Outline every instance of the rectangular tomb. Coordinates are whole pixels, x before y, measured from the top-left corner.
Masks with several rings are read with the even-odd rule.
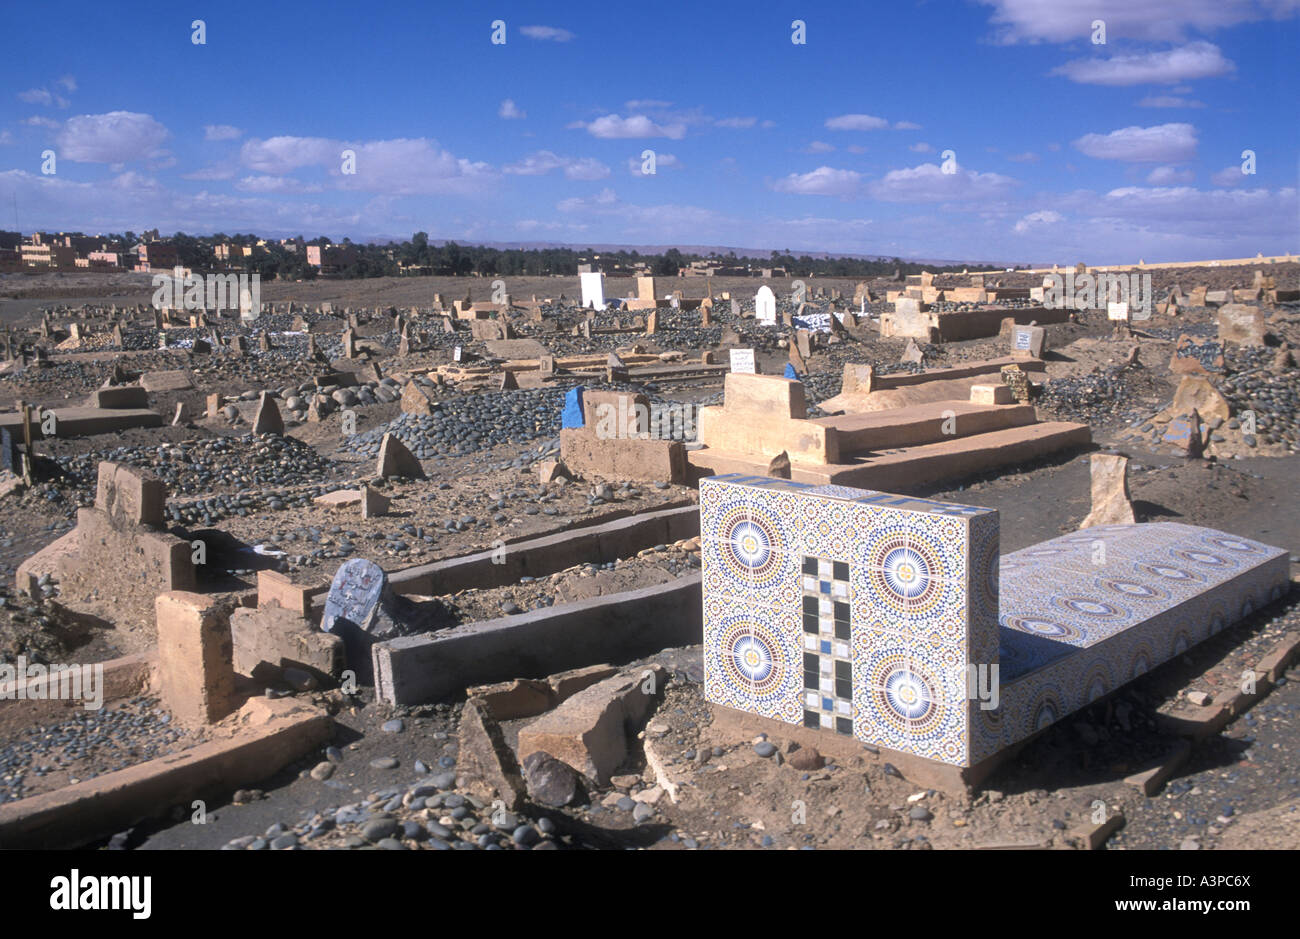
[[[999,558],[999,517],[992,510],[843,487],[733,474],[700,480],[705,691],[710,702],[954,765],[971,766],[1124,684],[1284,593],[1288,579],[1287,552],[1209,529],[1169,523],[1094,528]]]

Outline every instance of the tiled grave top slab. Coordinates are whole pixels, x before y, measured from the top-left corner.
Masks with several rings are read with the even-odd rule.
[[[1190,621],[1215,615],[1210,605],[1222,586],[1287,552],[1259,542],[1207,528],[1176,523],[1147,523],[1092,528],[1061,537],[1003,556],[1000,567],[999,656],[1003,681],[1010,681],[1170,612]],[[1224,612],[1228,622],[1244,614],[1239,609]]]
[[[742,474],[725,474],[705,478],[704,482],[710,485],[723,485],[758,488],[768,491],[810,496],[927,514],[972,517],[994,514],[994,510],[978,507],[943,502],[837,485],[820,485],[764,476],[754,476]]]

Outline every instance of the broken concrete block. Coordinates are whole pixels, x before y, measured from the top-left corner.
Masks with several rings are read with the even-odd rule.
[[[1170,409],[1175,415],[1183,415],[1195,410],[1208,420],[1218,419],[1225,422],[1231,417],[1231,408],[1228,402],[1207,377],[1188,375],[1181,380],[1174,396]]]
[[[391,504],[391,500],[369,486],[363,486],[361,490],[361,515],[363,519],[379,517],[387,514]]]
[[[509,810],[516,810],[522,803],[527,789],[514,754],[506,742],[499,726],[481,700],[470,697],[463,706],[458,730],[457,785],[472,794],[489,802],[501,800]]]
[[[259,404],[252,427],[253,435],[271,433],[279,435],[283,435],[285,428],[284,422],[278,407],[273,397],[268,392],[263,391],[260,396]]]
[[[1080,529],[1102,525],[1132,524],[1136,521],[1132,506],[1127,477],[1129,460],[1127,456],[1119,454],[1096,453],[1091,456],[1091,490],[1092,510],[1080,525]]]
[[[238,608],[230,616],[230,633],[233,646],[233,668],[237,673],[258,678],[275,678],[283,669],[297,668],[327,679],[339,677],[346,665],[344,645],[340,636],[318,630],[308,619],[293,610],[276,605],[263,605],[260,588],[258,609]]]
[[[571,474],[563,462],[554,460],[541,461],[537,464],[540,484],[546,485],[561,478],[571,478]]]
[[[977,384],[971,386],[970,401],[975,404],[992,405],[1012,404],[1015,399],[1010,387],[1005,384]]]
[[[382,478],[402,477],[407,478],[422,479],[427,478],[420,463],[400,440],[390,432],[384,434],[381,443],[377,465],[376,474]]]
[[[549,710],[558,702],[551,685],[546,681],[530,679],[517,679],[510,681],[466,688],[467,697],[480,699],[495,720],[502,721],[536,716]]]
[[[1229,303],[1220,307],[1217,316],[1219,341],[1225,343],[1233,343],[1245,345],[1263,345],[1265,341],[1265,320],[1263,311],[1257,307]]]
[[[430,391],[415,381],[411,381],[406,384],[401,396],[401,411],[405,413],[428,416],[433,414],[434,397]]]
[[[618,673],[619,669],[613,665],[601,664],[572,669],[549,676],[547,680],[557,705],[583,690]]]
[[[163,482],[148,471],[116,463],[104,461],[99,464],[98,481],[95,508],[109,516],[114,524],[126,526],[150,525],[163,528],[166,491]]]
[[[139,382],[146,392],[153,393],[174,392],[192,390],[194,386],[192,377],[188,370],[180,369],[144,372]]]
[[[549,753],[598,785],[604,786],[628,754],[628,736],[637,732],[658,702],[668,673],[661,666],[653,665],[639,672],[621,674],[598,683],[573,696],[520,731],[518,752],[523,759],[538,751]]]
[[[354,489],[342,489],[318,496],[313,499],[314,504],[332,508],[341,508],[361,505],[362,499],[362,491]]]
[[[91,396],[90,406],[97,408],[110,409],[148,408],[148,393],[143,387],[137,386],[99,388]]]
[[[232,642],[227,608],[210,597],[183,591],[171,591],[157,596],[156,608],[159,660],[159,679],[162,703],[183,726],[194,727],[217,722],[235,709],[235,695]]]
[[[311,608],[311,597],[320,590],[296,584],[285,574],[269,570],[260,570],[257,576],[257,599],[258,609],[274,605],[290,611],[299,617],[307,618]]]

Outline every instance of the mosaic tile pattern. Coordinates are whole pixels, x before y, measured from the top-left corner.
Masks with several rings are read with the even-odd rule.
[[[970,748],[965,666],[971,661],[990,661],[997,653],[997,513],[990,510],[837,486],[816,486],[766,477],[733,475],[705,478],[700,487],[703,580],[705,599],[705,697],[717,703],[953,763],[966,763]],[[769,672],[769,660],[794,640],[798,651]],[[787,678],[797,676],[798,693],[792,702]]]
[[[999,559],[998,514],[990,510],[863,490],[733,474],[700,481],[706,699],[713,702],[956,765],[970,766],[1099,698],[1282,595],[1290,577],[1286,551],[1209,529],[1172,523],[1100,527],[1054,539]]]

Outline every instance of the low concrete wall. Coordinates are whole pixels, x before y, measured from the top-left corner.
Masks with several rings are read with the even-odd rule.
[[[25,700],[11,697],[15,692],[9,683],[0,684],[0,737],[12,737],[21,729],[38,724],[56,724],[75,716],[76,712],[84,708],[85,699],[48,699],[51,687],[59,685],[59,678],[52,681],[47,676],[43,681],[27,683]],[[157,651],[150,651],[77,667],[92,668],[94,664],[102,665],[102,687],[98,690],[104,704],[136,695],[149,686],[158,660]],[[31,698],[33,692],[44,694],[44,698]]]
[[[517,583],[521,576],[545,576],[585,562],[602,563],[630,556],[645,548],[699,535],[699,510],[695,503],[684,506],[634,515],[590,527],[567,531],[505,545],[504,558],[492,550],[444,560],[391,573],[388,581],[398,594],[442,595],[473,587],[485,589]],[[323,607],[324,599],[322,595],[313,603]],[[494,563],[494,554],[505,563]]]
[[[691,574],[665,584],[478,623],[437,634],[393,640],[375,645],[372,651],[377,697],[393,705],[408,705],[436,700],[459,693],[468,686],[519,678],[543,677],[562,670],[595,663],[626,661],[667,648],[702,641],[701,575]]]
[[[329,740],[333,732],[333,720],[322,711],[293,704],[271,709],[263,702],[262,709],[269,712],[260,726],[242,728],[231,737],[202,744],[174,755],[162,757],[53,791],[0,806],[0,848],[72,848],[103,838],[147,819],[164,815],[177,805],[187,806],[196,797],[220,797],[237,788],[262,781],[292,761]]]

